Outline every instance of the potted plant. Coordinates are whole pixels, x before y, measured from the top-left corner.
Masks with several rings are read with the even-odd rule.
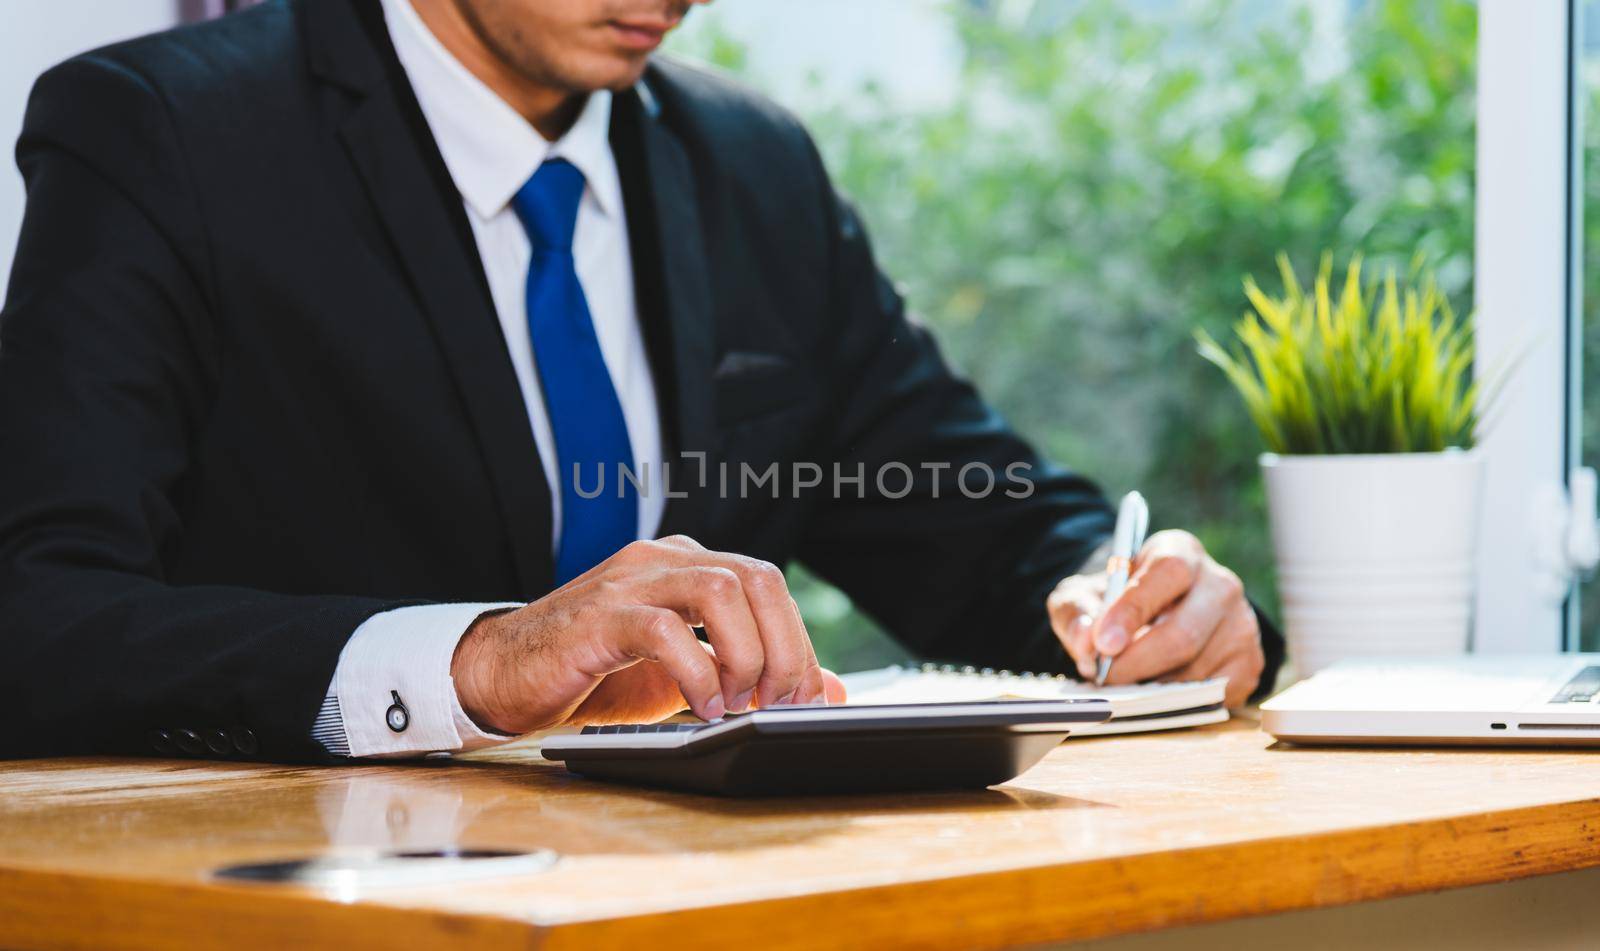
[[[1201,355],[1221,369],[1239,392],[1269,451],[1261,455],[1285,626],[1295,669],[1302,677],[1348,656],[1463,653],[1469,644],[1475,579],[1476,532],[1483,459],[1474,447],[1480,420],[1480,386],[1473,378],[1474,342],[1470,320],[1459,320],[1431,275],[1416,267],[1403,287],[1391,271],[1383,281],[1363,284],[1359,256],[1350,260],[1341,288],[1332,287],[1332,256],[1325,255],[1310,293],[1301,288],[1285,256],[1278,257],[1284,293],[1272,298],[1248,277],[1243,288],[1253,309],[1236,322],[1234,347],[1225,348],[1203,330],[1196,333]]]

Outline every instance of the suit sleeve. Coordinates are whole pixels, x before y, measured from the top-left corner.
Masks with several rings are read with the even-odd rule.
[[[26,210],[0,327],[0,645],[0,694],[20,717],[0,733],[0,756],[171,751],[292,761],[326,757],[309,733],[346,639],[363,621],[397,603],[353,597],[290,596],[240,587],[186,587],[170,582],[164,566],[183,533],[181,504],[194,444],[205,428],[218,365],[205,233],[173,125],[157,92],[137,74],[94,54],[65,63],[41,77],[30,100],[16,155],[28,189]]]
[[[829,335],[836,425],[824,453],[849,476],[865,470],[864,487],[820,497],[800,556],[815,572],[838,586],[901,641],[924,658],[1004,668],[1077,674],[1048,624],[1045,597],[1061,578],[1079,572],[1111,532],[1115,515],[1101,491],[1085,477],[1049,463],[1013,431],[945,361],[928,329],[906,312],[902,298],[876,265],[866,233],[853,209],[828,187],[819,161],[816,166],[832,213],[832,329]],[[1281,637],[1263,616],[1264,684],[1270,686],[1282,657]]]

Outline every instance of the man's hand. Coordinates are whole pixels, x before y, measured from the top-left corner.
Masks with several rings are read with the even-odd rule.
[[[1210,558],[1197,538],[1183,531],[1163,531],[1151,537],[1134,560],[1128,585],[1115,603],[1104,605],[1106,574],[1076,575],[1064,579],[1049,596],[1047,606],[1054,630],[1084,678],[1092,680],[1098,655],[1115,657],[1107,683],[1122,684],[1156,680],[1176,681],[1228,677],[1227,705],[1240,706],[1256,688],[1264,663],[1257,618],[1236,575]]]
[[[481,617],[462,638],[452,662],[452,674],[463,709],[481,728],[518,735],[567,722],[641,722],[660,719],[687,706],[707,720],[756,705],[818,702],[843,697],[836,678],[826,681],[780,569],[768,563],[739,555],[709,551],[689,538],[681,537],[636,542],[549,595],[518,610]],[[710,645],[700,643],[691,627],[704,627]]]

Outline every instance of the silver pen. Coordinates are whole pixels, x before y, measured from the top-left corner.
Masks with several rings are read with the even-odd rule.
[[[1121,499],[1112,539],[1112,552],[1107,564],[1108,574],[1104,605],[1109,606],[1123,593],[1129,579],[1131,562],[1142,546],[1148,530],[1149,510],[1144,498],[1138,491],[1130,491]],[[1099,686],[1105,684],[1114,659],[1109,656],[1100,656],[1097,661],[1095,684]]]

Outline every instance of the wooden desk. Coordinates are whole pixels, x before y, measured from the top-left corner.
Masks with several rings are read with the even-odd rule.
[[[1392,751],[1287,749],[1238,720],[1218,728],[1143,737],[1071,741],[1013,784],[978,793],[770,801],[730,801],[587,784],[519,745],[440,765],[310,769],[194,762],[91,759],[0,764],[0,946],[22,948],[530,948],[965,948],[1096,937],[1378,898],[1600,865],[1600,754],[1578,751]],[[470,883],[333,896],[298,887],[218,883],[207,876],[217,866],[364,848],[450,845],[551,848],[563,857],[543,874]]]

